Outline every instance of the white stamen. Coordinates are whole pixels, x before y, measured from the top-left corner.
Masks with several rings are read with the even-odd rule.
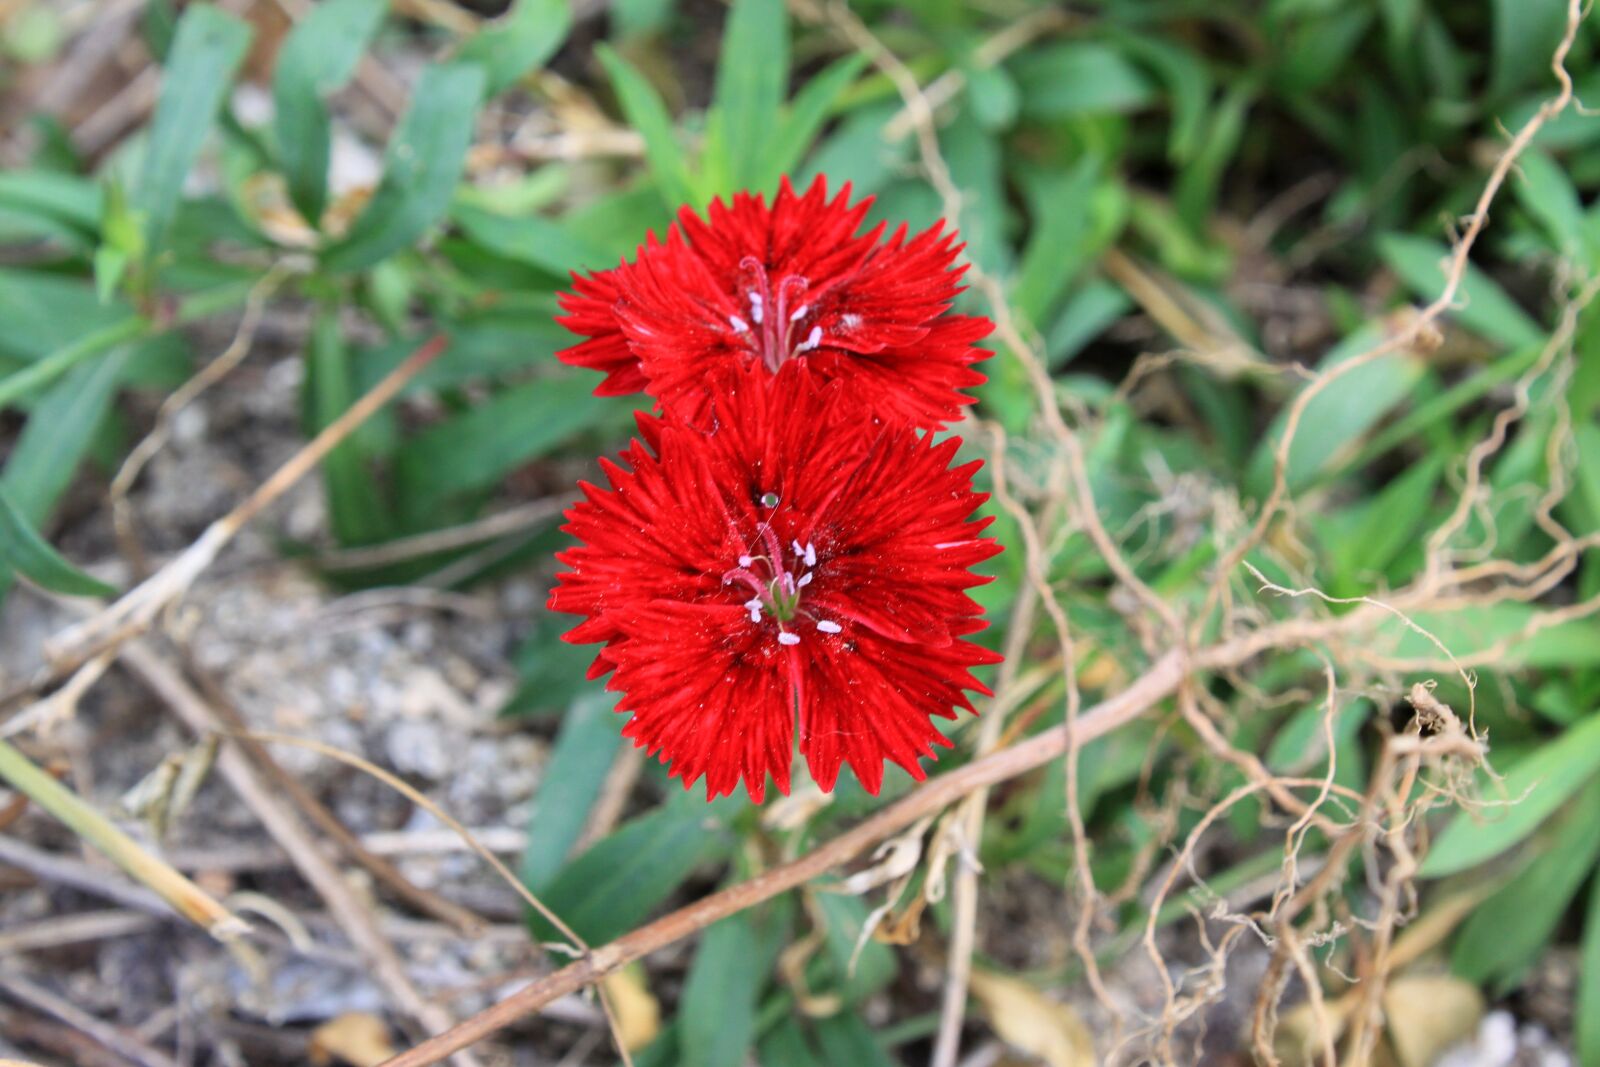
[[[741,555],[738,559],[740,567],[747,568],[751,566],[753,562],[753,557],[746,555]]]
[[[842,324],[849,329],[853,329],[860,326],[862,320],[860,314],[848,313],[842,316]]]
[[[841,632],[842,628],[838,623],[827,620],[822,620],[817,622],[817,629],[821,632],[831,634],[836,634]]]
[[[796,645],[800,643],[800,637],[796,634],[786,631],[779,631],[778,640],[781,645],[790,646]]]
[[[752,292],[749,294],[751,314],[753,319],[756,324],[762,324],[764,316],[764,302],[762,294],[758,292]]]
[[[750,612],[751,620],[754,624],[760,622],[762,604],[759,598],[753,598],[742,606]]]
[[[817,564],[817,554],[813,543],[808,542],[804,547],[803,556],[806,566],[813,567]],[[799,551],[797,545],[797,552]]]
[[[744,333],[749,332],[749,325],[742,317],[735,315],[729,316],[729,322],[734,331],[738,333]]]
[[[813,326],[805,342],[799,345],[796,350],[797,353],[809,351],[818,347],[822,336],[822,332],[820,326]]]
[[[813,573],[808,572],[799,579],[797,587],[802,588],[810,584],[813,579]]]
[[[802,305],[790,315],[790,322],[798,322],[809,312],[809,305]]]
[[[793,540],[791,546],[794,552],[798,556],[803,556],[804,550],[798,540]]]

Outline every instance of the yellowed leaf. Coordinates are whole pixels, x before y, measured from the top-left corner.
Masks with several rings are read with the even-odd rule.
[[[1053,1001],[1023,981],[1010,976],[975,970],[971,976],[970,987],[998,1036],[1018,1049],[1041,1058],[1052,1067],[1093,1067],[1097,1064],[1091,1035],[1078,1013],[1070,1006]]]
[[[1475,1034],[1485,1009],[1483,998],[1475,986],[1447,974],[1400,977],[1392,982],[1382,998],[1389,1039],[1400,1067],[1430,1067],[1450,1047],[1468,1039]]]
[[[643,969],[635,965],[627,967],[608,976],[603,982],[604,990],[617,1023],[620,1040],[629,1051],[635,1051],[652,1042],[661,1030],[661,1013],[659,1003],[646,987]]]
[[[397,1051],[391,1043],[386,1025],[377,1016],[365,1013],[346,1013],[316,1028],[311,1034],[308,1049],[308,1058],[318,1067],[328,1067],[339,1062],[354,1067],[375,1067],[396,1055]]]

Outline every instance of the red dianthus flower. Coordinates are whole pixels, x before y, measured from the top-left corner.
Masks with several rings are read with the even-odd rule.
[[[939,224],[908,240],[905,225],[885,239],[885,224],[861,232],[871,199],[848,205],[848,184],[831,202],[821,177],[801,197],[785,179],[770,208],[761,195],[735,194],[731,206],[714,200],[704,220],[684,207],[662,244],[652,235],[633,262],[573,280],[574,292],[562,295],[563,325],[588,339],[558,354],[564,361],[606,373],[597,394],[650,393],[662,407],[700,426],[714,397],[748,364],[773,372],[789,363],[822,380],[844,380],[874,418],[926,429],[940,429],[973,400],[963,391],[986,380],[972,365],[990,354],[973,346],[992,330],[987,318],[948,314],[964,269],[951,266],[962,247]]]
[[[602,460],[611,488],[582,485],[586,499],[568,510],[566,531],[582,542],[557,556],[567,566],[550,598],[550,608],[588,617],[565,636],[573,643],[604,642],[589,676],[613,675],[607,688],[623,693],[617,710],[633,715],[623,733],[664,760],[688,787],[705,775],[710,798],[734,791],[741,779],[755,801],[763,797],[768,774],[787,793],[797,715],[800,749],[817,784],[831,790],[842,762],[876,795],[887,758],[922,779],[918,761],[948,742],[929,719],[972,707],[964,691],[989,692],[969,671],[1000,657],[965,639],[984,627],[979,608],[964,590],[987,581],[969,568],[1000,551],[971,513],[985,498],[970,487],[978,461],[950,468],[960,440],[935,442],[908,427],[875,425],[850,401],[843,381],[824,386],[787,365],[774,378],[757,368],[737,371],[709,405],[713,428],[706,433],[672,417],[640,416],[641,435],[622,456],[626,467]]]

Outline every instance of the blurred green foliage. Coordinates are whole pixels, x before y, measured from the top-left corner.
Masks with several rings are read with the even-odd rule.
[[[0,474],[0,594],[13,571],[65,595],[106,593],[41,539],[75,471],[101,478],[131,443],[116,404],[122,390],[171,390],[196,361],[183,327],[233,310],[275,264],[294,268],[278,299],[310,301],[304,429],[316,432],[435,331],[450,336],[450,352],[410,387],[433,401],[426,421],[379,415],[323,465],[333,536],[343,546],[376,545],[480,518],[515,474],[561,492],[567,472],[620,445],[633,400],[591,397],[594,380],[552,359],[567,339],[551,320],[568,271],[612,265],[686,204],[820,174],[877,198],[872,217],[922,228],[941,217],[892,82],[827,27],[793,20],[779,0],[736,0],[718,32],[688,0],[624,0],[576,27],[564,0],[526,0],[464,41],[393,17],[383,0],[327,0],[277,48],[271,123],[247,128],[227,103],[253,31],[217,6],[152,1],[145,31],[165,68],[151,123],[93,167],[44,134],[31,164],[0,175],[0,408],[15,431]],[[1486,160],[1555,88],[1548,61],[1566,19],[1561,0],[1280,0],[1250,5],[1108,0],[1054,13],[1023,0],[978,7],[941,0],[902,5],[867,1],[854,9],[925,85],[941,86],[938,143],[962,192],[961,227],[973,263],[1004,282],[1013,311],[1041,343],[1062,401],[1090,416],[1089,470],[1106,527],[1129,542],[1141,577],[1185,613],[1201,610],[1218,550],[1211,499],[1260,502],[1296,380],[1275,368],[1296,359],[1325,370],[1372,345],[1385,314],[1438,293],[1449,230],[1482,189]],[[1281,579],[1285,557],[1336,597],[1404,586],[1422,565],[1422,540],[1452,509],[1464,458],[1542,355],[1567,292],[1600,269],[1600,121],[1569,110],[1541,133],[1501,198],[1439,353],[1397,352],[1338,379],[1307,408],[1289,458],[1299,544],[1256,550],[1249,562]],[[1453,942],[1453,967],[1496,993],[1510,993],[1554,940],[1587,946],[1578,1039],[1585,1067],[1600,1067],[1600,835],[1600,624],[1591,615],[1521,638],[1536,605],[1504,603],[1421,620],[1457,655],[1511,641],[1478,675],[1476,713],[1515,806],[1445,827],[1422,875],[1505,883]],[[588,655],[558,643],[561,620],[539,617],[517,659],[526,680],[507,713],[560,719],[522,876],[587,939],[609,939],[650,915],[684,886],[748,875],[778,852],[802,848],[880,803],[844,783],[834,804],[798,832],[768,829],[747,802],[686,797],[652,765],[647,805],[576,856],[572,852],[620,743],[609,697],[582,676]],[[804,985],[852,1006],[899,981],[900,955],[859,935],[869,904],[824,892],[803,909],[787,897],[706,931],[668,1027],[640,1063],[793,1065],[894,1063],[894,1048],[850,1012],[814,1019],[772,966],[782,948],[816,929]],[[1553,544],[1534,509],[1552,483],[1567,486],[1553,515],[1576,538],[1600,533],[1600,316],[1578,315],[1572,354],[1531,381],[1531,409],[1484,471],[1490,494],[1463,537],[1522,563]],[[1148,722],[1091,744],[1079,790],[1102,885],[1122,878],[1155,831],[1136,804],[1164,780],[1189,776],[1220,793],[1242,779],[1207,762],[1194,736]],[[547,64],[639,135],[643,158],[534,163],[496,184],[467,177],[483,111],[550,99]],[[365,54],[420,39],[430,55],[386,144],[381,182],[353,216],[328,189],[333,97]],[[990,876],[1063,880],[1072,862],[1059,765],[1019,781],[995,800],[981,855]],[[1051,576],[1106,685],[1133,676],[1146,660],[1087,541],[1073,533],[1052,546]],[[462,585],[517,567],[545,566],[560,537],[547,527],[474,548],[328,577],[344,585],[390,584],[442,570]],[[1322,774],[1321,704],[1314,701],[1251,707],[1232,738],[1282,771]],[[1052,459],[1024,373],[1004,356],[990,361],[979,414],[1005,427],[1020,477],[1042,479]],[[1347,699],[1336,722],[1339,781],[1357,789],[1401,687]],[[1140,352],[1193,345],[1181,322],[1229,347],[1232,361],[1189,361],[1142,407],[1116,388]],[[1210,878],[1219,889],[1270,869],[1281,843],[1244,811]],[[997,645],[1025,563],[1014,523],[1001,513],[994,529],[1009,546],[983,593]],[[265,179],[301,214],[310,249],[270,225],[251,190]],[[1278,689],[1320,685],[1316,659],[1286,653],[1257,679]],[[1600,558],[1592,552],[1546,602],[1578,604],[1600,595]],[[1568,60],[1583,98],[1600,99],[1591,25]],[[889,1036],[920,1041],[932,1026],[923,1013]],[[1546,444],[1565,426],[1572,436],[1554,472]],[[1151,280],[1174,311],[1163,319],[1138,279]],[[1407,634],[1395,655],[1433,655],[1425,640]],[[200,159],[213,180],[198,194],[188,182]],[[1445,676],[1439,695],[1463,707],[1466,694]],[[1130,931],[1143,917],[1130,905],[1114,915]],[[15,47],[49,50],[39,30]],[[1058,700],[1031,727],[1061,721]]]

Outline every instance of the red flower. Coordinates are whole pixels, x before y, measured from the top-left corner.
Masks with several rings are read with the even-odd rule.
[[[819,786],[830,790],[844,761],[871,794],[879,792],[886,758],[922,779],[918,761],[948,742],[929,720],[973,708],[963,690],[989,693],[969,669],[1000,657],[965,639],[985,626],[967,589],[987,581],[968,569],[1000,551],[971,513],[986,498],[970,488],[977,461],[950,469],[960,439],[937,443],[907,427],[876,427],[849,400],[846,382],[821,387],[795,367],[783,367],[773,381],[759,368],[733,374],[726,392],[710,402],[716,428],[706,434],[673,418],[640,417],[641,437],[622,455],[627,467],[601,460],[612,488],[582,485],[586,498],[568,511],[566,531],[583,543],[557,556],[567,566],[550,598],[550,608],[588,617],[565,636],[573,643],[604,642],[589,676],[614,672],[607,688],[624,693],[617,710],[633,714],[623,733],[670,764],[688,787],[705,775],[709,797],[732,792],[741,780],[759,802],[769,773],[786,793],[797,717],[801,752]]]
[[[938,225],[908,240],[904,225],[885,240],[885,224],[861,232],[871,199],[848,205],[849,185],[830,202],[821,177],[800,197],[785,180],[769,209],[762,197],[736,193],[730,206],[714,200],[704,221],[685,207],[661,244],[652,236],[633,262],[574,281],[574,292],[560,297],[567,315],[557,321],[589,339],[559,354],[564,361],[606,373],[598,395],[648,391],[667,410],[702,425],[711,401],[745,365],[761,365],[772,371],[791,363],[822,380],[844,380],[875,418],[932,430],[958,418],[973,399],[963,391],[986,380],[971,366],[990,354],[973,346],[992,329],[985,318],[948,314],[964,268],[951,267],[962,246]]]

